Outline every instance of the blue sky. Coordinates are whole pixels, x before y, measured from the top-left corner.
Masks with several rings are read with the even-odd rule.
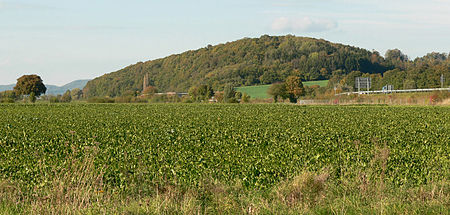
[[[0,0],[0,84],[8,84],[15,83],[17,78],[24,74],[39,74],[46,84],[61,85],[77,79],[88,79],[112,72],[134,63],[164,57],[169,55],[220,43],[236,40],[245,37],[258,37],[264,34],[275,35],[293,34],[299,36],[315,37],[378,51],[383,54],[387,49],[398,48],[412,58],[422,56],[431,51],[450,52],[450,0],[282,0],[228,0],[224,1],[204,0],[183,1],[179,0],[81,0],[74,1],[58,0]]]

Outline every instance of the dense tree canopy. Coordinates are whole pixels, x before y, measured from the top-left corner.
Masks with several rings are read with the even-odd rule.
[[[34,92],[34,95],[38,97],[42,94],[46,94],[45,93],[47,89],[43,83],[43,82],[40,76],[36,75],[23,75],[23,76],[18,79],[17,78],[17,83],[14,89],[17,95],[29,95]]]
[[[382,87],[386,85],[392,85],[396,89],[433,88],[441,87],[441,82],[440,78],[442,74],[445,77],[443,85],[446,87],[450,86],[450,60],[449,55],[438,53],[431,53],[423,57],[417,58],[413,61],[406,61],[394,60],[394,69],[386,71],[382,74],[368,74],[357,71],[353,71],[348,74],[341,71],[334,71],[330,79],[329,84],[330,87],[337,86],[349,91],[355,90],[354,87],[355,77],[372,77],[372,90],[381,90]]]
[[[297,76],[288,76],[285,82],[286,88],[286,90],[289,96],[290,101],[295,103],[300,96],[302,96],[306,93],[305,92],[301,79]]]
[[[285,83],[273,83],[269,88],[267,93],[272,96],[273,100],[275,103],[277,102],[279,98],[285,99],[288,97],[288,93],[287,92]]]
[[[179,92],[186,92],[193,86],[207,85],[216,91],[222,91],[227,83],[236,86],[270,84],[285,81],[288,76],[297,76],[303,81],[321,80],[328,79],[331,87],[338,85],[353,91],[354,76],[358,75],[370,77],[378,82],[373,84],[374,89],[380,89],[385,84],[394,84],[396,89],[419,87],[434,87],[439,85],[440,74],[449,74],[448,54],[432,53],[412,61],[398,49],[387,50],[385,59],[376,51],[370,51],[355,47],[333,43],[323,40],[303,37],[287,36],[269,36],[265,35],[259,38],[247,38],[236,41],[186,52],[160,59],[135,64],[115,72],[101,76],[89,82],[83,91],[87,97],[98,96],[120,96],[129,91],[142,91],[144,76],[148,75],[148,84],[156,87],[162,92],[174,91]],[[450,75],[446,75],[448,81],[450,79]]]
[[[214,95],[214,91],[213,90],[210,86],[206,85],[201,85],[199,86],[192,86],[189,90],[188,92],[191,97],[192,100],[195,101],[207,101]]]
[[[211,86],[216,90],[223,90],[224,86],[229,83],[235,86],[269,84],[284,81],[288,76],[293,75],[300,77],[303,81],[327,79],[331,77],[332,71],[341,70],[347,73],[357,70],[367,73],[382,73],[388,69],[383,64],[383,58],[377,53],[354,47],[311,38],[288,36],[264,36],[252,39],[247,38],[232,42],[204,48],[175,55],[160,59],[135,64],[120,70],[97,78],[89,82],[84,90],[86,96],[120,96],[127,90],[142,91],[144,75],[149,74],[149,84],[155,86],[163,92],[173,91],[182,92],[187,92],[190,87],[204,84]]]

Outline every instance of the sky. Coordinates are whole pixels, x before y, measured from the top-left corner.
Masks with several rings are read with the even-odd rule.
[[[330,41],[378,51],[383,54],[389,49],[397,48],[413,59],[433,51],[450,53],[450,0],[206,0],[79,0],[75,1],[59,0],[0,0],[0,84],[14,84],[17,78],[25,74],[39,74],[46,84],[62,85],[77,79],[91,79],[117,70],[140,61],[145,61],[221,43],[229,42],[246,37],[259,37],[264,34],[273,35],[284,35],[288,34],[325,39]]]

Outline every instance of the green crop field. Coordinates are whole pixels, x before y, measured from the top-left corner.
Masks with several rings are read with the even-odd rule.
[[[252,86],[240,87],[236,88],[236,91],[244,93],[247,93],[251,98],[264,99],[270,98],[270,95],[267,94],[267,91],[271,85],[261,85],[257,86]],[[303,82],[304,86],[309,86],[318,85],[322,87],[323,87],[327,86],[328,82],[328,80],[322,80],[320,81],[311,81]]]
[[[267,91],[271,85],[260,85],[256,86],[252,86],[240,87],[236,88],[236,91],[248,94],[251,98],[264,99],[270,98],[270,96],[271,95],[267,94]]]
[[[148,105],[128,104],[99,104],[47,105],[0,105],[0,179],[9,181],[21,189],[21,193],[35,193],[41,189],[52,186],[59,173],[68,169],[74,163],[88,157],[92,159],[92,169],[101,172],[102,191],[144,193],[151,187],[169,184],[186,188],[200,186],[203,179],[207,178],[229,185],[239,182],[245,190],[269,190],[286,179],[292,178],[305,172],[329,172],[329,180],[358,179],[364,173],[374,180],[382,175],[383,182],[394,187],[416,187],[450,179],[450,107],[331,106],[309,107],[290,105],[175,104]],[[380,150],[388,154],[378,163],[378,154]]]

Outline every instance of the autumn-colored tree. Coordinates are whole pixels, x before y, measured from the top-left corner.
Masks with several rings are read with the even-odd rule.
[[[299,98],[305,94],[305,90],[304,88],[301,80],[300,77],[296,76],[289,76],[286,80],[285,82],[286,90],[289,96],[289,99],[291,103],[296,103],[298,98]]]
[[[15,91],[17,95],[30,95],[31,93],[35,93],[33,94],[38,97],[42,94],[46,94],[45,93],[47,89],[43,83],[43,82],[40,76],[36,75],[25,75],[17,79],[16,87],[15,85],[14,90]]]

